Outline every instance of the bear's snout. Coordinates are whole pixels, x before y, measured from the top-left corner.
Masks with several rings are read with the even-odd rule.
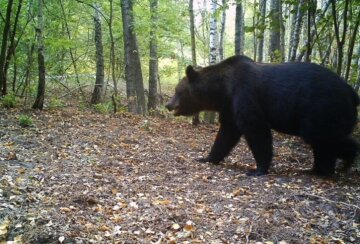
[[[170,103],[170,101],[166,103],[165,107],[170,111],[174,110],[173,109],[173,107]]]
[[[176,100],[175,96],[173,97],[166,103],[165,107],[170,111],[175,110],[178,105],[177,101]]]

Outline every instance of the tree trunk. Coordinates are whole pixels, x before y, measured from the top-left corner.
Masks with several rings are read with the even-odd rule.
[[[358,70],[354,68],[352,68],[349,73],[349,80],[351,81],[353,80],[356,88],[359,84],[355,83],[357,82],[356,77],[355,77]],[[354,58],[355,58],[353,64],[354,62],[354,66],[357,66],[359,70],[360,68],[360,45],[358,45],[357,50],[357,52]]]
[[[121,0],[121,5],[123,28],[123,32],[125,55],[125,75],[126,85],[128,104],[128,108],[129,112],[146,115],[146,109],[144,93],[143,80],[140,60],[137,41],[134,26],[133,5],[132,0]]]
[[[196,51],[195,33],[194,13],[193,6],[193,0],[190,0],[189,3],[189,8],[190,26],[191,44],[192,63],[192,64],[195,68],[197,66]]]
[[[14,22],[10,37],[10,42],[8,50],[6,56],[6,60],[4,68],[4,79],[6,82],[7,78],[7,74],[10,64],[10,62],[12,58],[15,54],[16,45],[15,44],[15,38],[18,24],[23,0],[19,0]],[[4,88],[4,92],[6,95],[7,91],[7,86],[5,86]],[[14,64],[14,70],[16,66]],[[13,84],[13,89],[14,87],[14,82]]]
[[[358,29],[360,21],[360,9],[357,11],[359,11],[357,15],[355,15],[356,17],[356,21],[354,25],[354,27],[352,31],[352,34],[349,40],[349,44],[347,58],[347,64],[345,72],[345,79],[347,82],[349,78],[349,74],[351,63],[351,61],[353,56],[353,52],[355,44],[358,31]]]
[[[211,0],[210,17],[210,29],[209,46],[210,50],[209,57],[209,64],[212,65],[216,64],[217,60],[217,54],[218,46],[217,39],[218,41],[217,34],[217,23],[216,16],[217,4],[217,0]],[[215,121],[215,112],[205,112],[204,116],[204,120],[209,123],[214,123]]]
[[[191,45],[191,49],[192,63],[193,67],[196,67],[197,65],[196,52],[195,31],[194,15],[193,4],[193,0],[189,0],[189,9],[190,27]],[[192,117],[192,125],[198,125],[200,122],[200,117],[199,113]]]
[[[314,18],[315,20],[316,3],[317,5],[316,0],[308,0],[307,5],[307,33],[306,52],[305,61],[308,62],[312,61],[311,60],[312,46],[311,44],[312,40],[312,32],[315,27],[314,25],[315,23]]]
[[[158,76],[159,76],[158,72],[158,68],[157,37],[157,33],[158,19],[157,12],[158,4],[158,0],[150,0],[151,25],[150,36],[150,50],[149,73],[149,85],[148,106],[148,110],[154,110],[157,108],[158,104],[158,95],[157,90]]]
[[[296,57],[296,55],[299,43],[302,26],[304,12],[302,9],[303,3],[304,5],[304,0],[300,0],[299,4],[295,6],[296,12],[294,19],[292,28],[290,41],[289,48],[290,48],[289,53],[288,60],[291,61],[295,61]]]
[[[236,4],[236,8],[235,27],[235,55],[243,54],[244,52],[244,42],[245,38],[244,27],[244,14],[242,0],[238,0]]]
[[[8,1],[5,20],[2,38],[1,50],[0,51],[0,83],[1,95],[6,95],[7,89],[6,87],[7,85],[6,77],[5,73],[5,69],[6,55],[8,39],[10,29],[11,21],[11,16],[12,10],[13,0],[8,0]]]
[[[264,39],[266,24],[265,26],[266,12],[266,0],[260,0],[259,4],[260,12],[260,20],[258,24],[259,31],[257,35],[258,40],[257,43],[257,61],[259,62],[263,62]]]
[[[336,73],[341,76],[343,57],[343,52],[345,41],[347,31],[347,27],[348,23],[347,22],[348,8],[350,0],[345,0],[345,5],[343,15],[343,29],[341,34],[340,31],[340,22],[342,21],[338,21],[337,16],[336,4],[335,0],[331,0],[332,8],[332,12],[334,27],[336,43],[337,43],[337,57],[336,66],[337,64]]]
[[[116,72],[116,65],[115,46],[115,42],[113,34],[113,0],[109,0],[110,6],[109,25],[110,46],[110,58],[111,72],[114,88],[114,94],[116,98],[118,95],[117,81]],[[115,112],[116,114],[116,110],[115,108]]]
[[[96,52],[96,81],[91,100],[91,104],[96,104],[101,103],[104,84],[104,58],[103,54],[102,33],[102,29],[100,15],[100,7],[95,3],[93,6],[95,10],[94,19],[95,42]]]
[[[280,4],[280,0],[271,0],[270,9],[270,44],[269,48],[270,60],[272,62],[280,62],[281,60],[281,44],[280,46],[281,40],[281,20],[280,9],[281,5]]]
[[[326,13],[330,5],[330,0],[327,0],[323,5],[322,7],[323,11],[321,15],[318,15],[314,20],[314,17],[313,16],[312,26],[314,27],[311,32],[310,41],[311,41],[310,46],[312,49],[319,37],[319,34],[317,28],[318,23],[322,20]],[[300,51],[296,59],[297,61],[301,61],[307,50],[309,44],[306,42],[304,46],[301,49],[300,47]],[[325,24],[322,28],[323,29],[319,32],[323,32],[327,27]],[[320,54],[322,53],[320,49],[320,47],[318,50]],[[317,12],[313,12],[314,16],[315,14]]]
[[[224,58],[224,39],[226,23],[226,9],[227,0],[222,0],[222,14],[220,26],[220,32],[219,49],[219,59],[221,62]]]
[[[36,30],[37,35],[38,51],[38,72],[39,76],[38,85],[37,96],[35,101],[32,107],[34,109],[38,109],[42,110],[44,105],[45,87],[45,72],[44,43],[43,36],[44,28],[43,7],[43,0],[38,0],[38,26]]]

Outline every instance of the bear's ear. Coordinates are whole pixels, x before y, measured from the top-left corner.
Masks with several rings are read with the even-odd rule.
[[[190,64],[188,67],[187,65],[186,71],[186,75],[190,83],[191,82],[192,82],[196,80],[198,76],[199,75],[197,71],[195,71],[193,67]]]

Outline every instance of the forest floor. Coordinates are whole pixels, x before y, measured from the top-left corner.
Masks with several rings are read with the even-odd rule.
[[[41,112],[0,109],[0,243],[78,243],[265,243],[360,243],[360,184],[358,172],[351,172],[346,175],[340,174],[334,179],[325,179],[306,174],[303,170],[311,168],[311,150],[298,139],[274,133],[274,164],[269,175],[258,177],[246,177],[245,172],[255,166],[252,155],[243,139],[229,157],[221,165],[199,164],[193,159],[207,154],[217,132],[217,125],[202,125],[195,127],[184,121],[151,117],[144,118],[125,113],[114,116],[67,108],[59,110],[46,110]],[[32,117],[34,125],[25,129],[19,125],[19,115],[25,113]]]

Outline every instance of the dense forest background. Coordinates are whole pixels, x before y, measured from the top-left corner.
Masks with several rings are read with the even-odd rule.
[[[147,0],[98,1],[76,0],[71,1],[59,0],[0,0],[0,29],[1,33],[0,66],[0,80],[1,94],[6,106],[18,105],[36,108],[65,106],[74,101],[80,106],[94,104],[97,109],[104,111],[126,110],[144,115],[159,110],[176,83],[183,76],[186,65],[204,66],[215,63],[235,54],[244,54],[259,62],[279,62],[288,61],[315,62],[327,67],[339,74],[358,91],[360,83],[360,40],[359,36],[360,2],[353,0],[245,0],[241,1],[227,0]]]

